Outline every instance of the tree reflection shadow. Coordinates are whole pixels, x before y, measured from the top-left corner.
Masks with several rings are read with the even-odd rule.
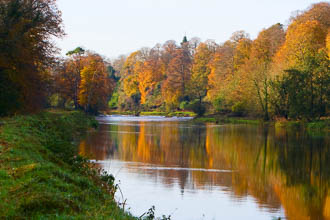
[[[202,188],[211,191],[215,187],[220,187],[224,190],[228,190],[234,198],[242,198],[250,195],[256,199],[260,207],[278,211],[282,205],[289,219],[330,219],[330,195],[328,191],[329,185],[330,165],[329,138],[325,136],[312,136],[303,131],[285,129],[266,126],[235,125],[215,126],[211,125],[201,126],[177,122],[138,122],[131,124],[121,124],[101,125],[99,131],[91,133],[80,143],[80,153],[98,160],[115,159],[124,161],[137,162],[154,167],[154,169],[148,170],[147,175],[154,178],[166,185],[171,185],[175,179],[179,184],[183,195],[186,189]],[[134,172],[146,172],[143,169],[139,170],[134,169]],[[157,167],[166,167],[172,169],[157,169]],[[179,167],[188,169],[174,169]],[[202,170],[193,170],[200,167]],[[206,171],[211,169],[216,172]]]

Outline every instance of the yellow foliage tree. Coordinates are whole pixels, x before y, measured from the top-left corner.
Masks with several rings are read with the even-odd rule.
[[[269,119],[270,88],[271,74],[271,67],[273,58],[276,53],[284,41],[285,33],[281,24],[275,24],[269,28],[264,30],[260,32],[256,40],[254,40],[251,50],[251,55],[249,60],[246,66],[246,70],[248,73],[247,78],[249,79],[250,85],[246,86],[246,91],[251,91],[251,97],[256,98],[256,102],[260,107],[263,113],[265,121]],[[253,106],[253,104],[250,99],[249,106]]]
[[[207,44],[203,43],[200,43],[195,52],[194,57],[192,68],[192,72],[191,79],[189,87],[189,91],[190,95],[194,98],[198,98],[201,102],[203,97],[207,94],[208,84],[208,77],[211,72],[211,67],[210,69],[209,63],[212,57],[213,53],[213,51],[209,48]]]
[[[81,72],[81,79],[79,95],[79,104],[88,112],[92,113],[96,113],[101,110],[107,106],[108,97],[110,96],[113,89],[113,82],[109,79],[104,60],[99,55],[93,54],[89,54],[86,58],[86,62],[85,66]]]
[[[319,22],[315,20],[302,23],[293,22],[289,27],[286,35],[286,39],[284,44],[278,52],[276,56],[275,61],[279,70],[283,70],[294,67],[302,67],[305,62],[307,57],[316,55],[320,49],[325,47],[326,42],[326,38],[327,32],[324,30]]]
[[[122,77],[124,93],[129,97],[139,93],[138,78],[138,73],[143,65],[142,61],[139,60],[140,51],[136,51],[131,54],[126,60],[124,66],[124,72]]]
[[[211,72],[208,78],[209,80],[209,90],[207,95],[210,100],[214,103],[219,103],[216,105],[221,105],[220,109],[225,109],[229,108],[234,104],[241,101],[243,93],[241,91],[244,87],[242,83],[245,79],[244,74],[241,69],[247,61],[249,57],[251,45],[251,41],[248,36],[244,31],[238,31],[240,32],[235,32],[231,38],[231,40],[227,41],[217,49],[210,63]]]
[[[213,101],[219,98],[223,98],[224,91],[224,87],[230,80],[232,76],[232,74],[234,70],[233,66],[234,46],[232,42],[228,41],[218,48],[217,49],[209,65],[211,71],[208,78],[209,86],[208,84],[209,88],[207,95],[209,99],[209,100]]]
[[[328,30],[328,32],[326,40],[326,47],[329,59],[330,57],[330,30]]]

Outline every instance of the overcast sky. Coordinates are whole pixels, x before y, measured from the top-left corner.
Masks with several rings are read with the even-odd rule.
[[[244,30],[249,33],[252,38],[256,37],[259,31],[276,23],[286,24],[292,12],[299,10],[304,10],[312,4],[321,1],[305,0],[93,0],[58,0],[58,5],[63,14],[64,25],[67,36],[63,39],[58,41],[58,45],[62,50],[62,54],[79,46],[89,49],[111,58],[115,58],[122,54],[127,54],[143,47],[152,47],[157,43],[163,43],[168,40],[172,40],[181,41],[186,32],[187,38],[200,37],[202,41],[212,39],[219,43],[223,42],[229,38],[233,32],[240,30]]]

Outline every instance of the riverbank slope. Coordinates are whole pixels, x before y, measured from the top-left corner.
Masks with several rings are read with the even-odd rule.
[[[79,112],[45,112],[34,115],[20,116],[0,120],[0,218],[23,219],[42,219],[46,218],[67,219],[77,218],[86,219],[136,219],[119,208],[114,200],[114,193],[116,189],[114,185],[112,176],[108,175],[100,177],[96,169],[92,169],[87,160],[77,155],[76,141],[90,128],[97,125],[96,120]]]
[[[207,123],[226,124],[256,124],[254,125],[263,124],[271,124],[277,127],[299,128],[308,130],[313,131],[318,131],[329,132],[330,130],[330,120],[329,118],[325,118],[320,120],[313,121],[295,120],[283,120],[265,121],[259,118],[239,117],[231,117],[220,115],[207,115],[200,117],[196,117],[192,120],[195,122]]]

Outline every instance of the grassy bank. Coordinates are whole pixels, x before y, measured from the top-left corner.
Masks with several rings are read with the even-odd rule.
[[[272,121],[266,122],[261,119],[242,118],[234,117],[229,117],[217,115],[210,115],[208,116],[198,117],[194,118],[194,122],[210,123],[225,124],[256,124],[254,125],[263,124],[272,124],[278,127],[296,128],[309,130],[312,131],[330,131],[330,119],[326,119],[315,121],[308,122],[306,121]]]
[[[19,116],[1,120],[0,137],[0,219],[70,219],[74,218],[83,219],[134,219],[128,214],[123,212],[114,201],[115,188],[112,176],[108,175],[101,177],[95,169],[91,169],[87,161],[77,155],[75,141],[89,128],[97,125],[96,121],[79,112],[46,112],[35,115],[29,116]]]
[[[257,119],[241,118],[229,117],[211,116],[204,116],[202,117],[198,117],[194,118],[194,122],[214,123],[221,124],[261,124],[264,122],[261,120]]]
[[[283,127],[301,129],[305,129],[311,131],[320,131],[329,132],[330,130],[330,119],[325,119],[321,120],[308,122],[306,121],[286,121],[282,122],[282,121],[275,122],[275,126],[278,127]]]

